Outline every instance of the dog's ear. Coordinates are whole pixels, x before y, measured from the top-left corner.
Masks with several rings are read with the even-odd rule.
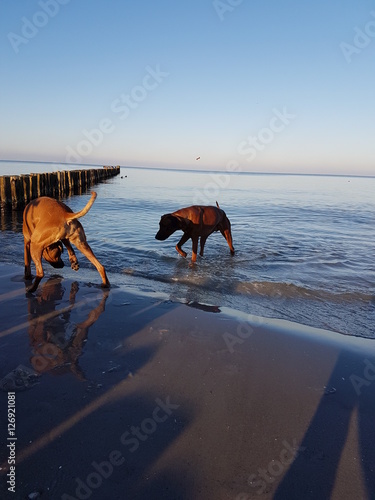
[[[171,214],[166,214],[162,216],[160,221],[160,225],[175,230],[180,229],[180,227],[179,218]]]
[[[162,222],[166,224],[167,222],[168,224],[168,220],[173,216],[170,214],[165,214],[161,216],[160,223],[162,223]]]
[[[187,231],[190,227],[192,223],[189,219],[178,216],[171,214],[166,214],[161,217],[160,224],[161,225],[165,226],[175,231],[179,229],[183,231]]]
[[[179,228],[183,231],[185,232],[190,229],[193,223],[192,222],[190,219],[181,217],[179,216],[175,216],[176,219],[178,219]]]

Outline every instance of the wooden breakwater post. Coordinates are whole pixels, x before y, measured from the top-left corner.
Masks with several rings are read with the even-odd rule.
[[[11,208],[15,210],[22,209],[33,199],[43,196],[49,196],[57,199],[66,197],[73,194],[82,194],[93,185],[99,183],[117,175],[120,173],[120,166],[113,167],[105,166],[103,168],[74,170],[69,170],[46,173],[37,173],[17,175],[0,176],[0,208]]]

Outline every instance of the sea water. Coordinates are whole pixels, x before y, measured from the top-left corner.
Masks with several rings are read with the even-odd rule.
[[[120,175],[94,187],[98,196],[89,213],[81,220],[89,242],[98,258],[106,268],[111,283],[185,302],[233,308],[248,314],[289,320],[350,335],[375,338],[375,178],[332,176],[287,175],[208,172],[122,167]],[[177,232],[165,241],[154,240],[162,215],[193,204],[215,204],[217,200],[231,222],[235,255],[231,256],[226,241],[219,232],[213,233],[206,242],[204,257],[198,257],[196,265],[191,265],[191,240],[183,246],[189,257],[183,259],[174,248],[183,233]],[[22,214],[2,214],[0,237],[0,262],[10,262],[18,265],[23,272]],[[60,165],[0,162],[0,174],[14,174],[63,169]],[[81,269],[77,275],[68,267],[58,272],[83,281],[85,269],[92,269],[92,265],[77,251]],[[80,210],[90,198],[87,193],[64,200],[74,211]],[[46,262],[44,266],[46,274],[55,272]],[[100,281],[99,275],[90,274],[90,279]],[[67,252],[62,256],[68,265]]]

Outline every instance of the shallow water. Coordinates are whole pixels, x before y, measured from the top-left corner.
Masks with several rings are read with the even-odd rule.
[[[210,173],[130,168],[122,168],[121,175],[95,187],[98,197],[92,208],[82,221],[88,240],[97,256],[105,266],[111,282],[135,287],[143,291],[167,294],[171,299],[230,307],[251,314],[290,320],[351,335],[375,338],[375,274],[374,253],[375,231],[375,178],[283,175]],[[207,241],[204,258],[198,258],[196,266],[190,266],[191,242],[184,244],[188,259],[181,258],[174,248],[182,233],[176,233],[163,243],[154,239],[161,215],[195,203],[215,204],[216,199],[232,222],[233,239],[236,255],[232,257],[226,242],[219,232],[212,234]],[[0,261],[18,263],[23,271],[23,247],[21,214],[1,215]],[[47,170],[43,165],[2,163],[0,173],[9,173],[6,168],[15,173]],[[70,197],[66,203],[74,210],[79,210],[87,201],[88,195]],[[82,256],[80,263],[82,269],[90,268],[91,264]],[[66,267],[61,274],[72,272]],[[52,271],[46,263],[44,271]]]

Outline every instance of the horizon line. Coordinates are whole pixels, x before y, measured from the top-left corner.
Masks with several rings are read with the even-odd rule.
[[[112,166],[120,166],[120,168],[159,170],[165,170],[187,172],[204,173],[244,175],[277,175],[300,176],[316,176],[337,177],[370,178],[375,178],[375,175],[367,174],[335,173],[296,172],[252,171],[239,170],[241,171],[233,171],[209,169],[202,169],[200,170],[195,168],[181,167],[182,168],[167,166],[163,167],[159,166],[139,166],[117,164]],[[88,167],[94,166],[98,167],[109,166],[98,163],[83,163],[77,164],[60,162],[58,161],[32,160],[0,159],[0,162],[44,164],[55,164],[71,166],[83,167],[87,166]]]

